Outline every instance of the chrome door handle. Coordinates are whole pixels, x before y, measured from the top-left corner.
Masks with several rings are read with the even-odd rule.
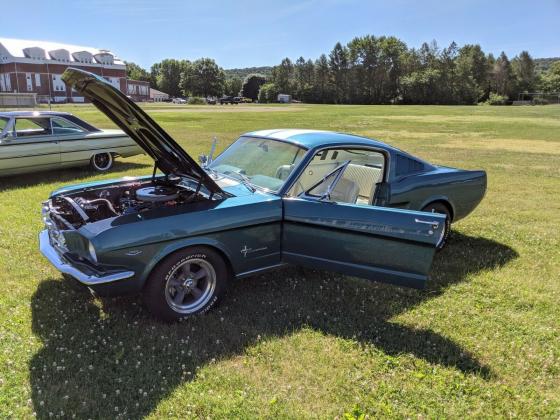
[[[439,222],[435,221],[431,221],[423,220],[415,218],[415,221],[416,223],[427,224],[431,226],[435,229],[437,229],[439,226]]]

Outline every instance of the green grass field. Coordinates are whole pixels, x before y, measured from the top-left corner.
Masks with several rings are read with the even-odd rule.
[[[415,417],[446,418],[481,417],[558,418],[560,414],[560,107],[322,106],[318,105],[210,107],[151,105],[144,108],[194,156],[209,150],[211,137],[217,135],[220,150],[245,131],[268,128],[295,127],[337,130],[379,138],[435,163],[488,171],[488,193],[476,212],[456,225],[447,248],[435,257],[429,289],[418,291],[363,281],[326,272],[291,268],[236,283],[222,304],[207,315],[171,326],[154,321],[136,298],[98,299],[60,276],[38,253],[37,234],[42,228],[40,208],[50,191],[63,185],[98,179],[150,173],[152,165],[146,156],[120,160],[111,173],[97,177],[84,168],[0,179],[0,417],[80,417],[97,418],[281,417],[304,418]],[[101,128],[112,124],[91,106],[62,106]]]

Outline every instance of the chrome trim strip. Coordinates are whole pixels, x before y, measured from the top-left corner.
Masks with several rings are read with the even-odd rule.
[[[64,260],[50,243],[48,232],[47,230],[43,230],[39,235],[40,251],[51,263],[58,270],[73,277],[80,282],[88,286],[92,286],[109,283],[130,278],[136,274],[132,271],[124,271],[110,274],[103,276],[95,276],[86,274],[64,261]]]
[[[287,263],[278,263],[280,264],[276,264],[269,266],[265,267],[251,270],[240,273],[235,276],[237,278],[241,278],[255,275],[263,273],[268,271],[271,270],[277,269],[288,265]]]

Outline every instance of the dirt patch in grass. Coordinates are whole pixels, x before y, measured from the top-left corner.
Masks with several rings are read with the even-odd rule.
[[[253,105],[236,105],[194,106],[187,105],[183,106],[179,105],[175,107],[158,107],[152,108],[146,105],[145,110],[150,113],[183,112],[186,114],[190,111],[198,113],[205,112],[224,112],[229,113],[246,112],[250,113],[269,112],[300,112],[308,109],[304,106],[291,106],[293,105],[281,106]]]

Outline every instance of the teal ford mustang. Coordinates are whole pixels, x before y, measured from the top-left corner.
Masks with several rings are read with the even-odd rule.
[[[56,268],[101,294],[125,294],[141,292],[146,305],[156,317],[171,321],[207,311],[218,301],[230,279],[246,277],[288,264],[295,264],[332,270],[354,276],[417,288],[424,288],[436,248],[444,241],[450,215],[455,219],[465,216],[483,197],[486,181],[484,172],[470,172],[432,166],[382,143],[360,137],[327,132],[302,130],[271,130],[248,133],[235,142],[214,160],[206,157],[202,168],[158,125],[126,96],[95,75],[69,68],[62,76],[66,83],[86,97],[132,138],[156,162],[152,176],[77,185],[56,190],[44,204],[42,213],[47,227],[40,235],[40,249]],[[440,202],[450,213],[408,210],[433,205]],[[423,186],[414,187],[415,178],[425,179]],[[433,203],[422,197],[433,196]]]

